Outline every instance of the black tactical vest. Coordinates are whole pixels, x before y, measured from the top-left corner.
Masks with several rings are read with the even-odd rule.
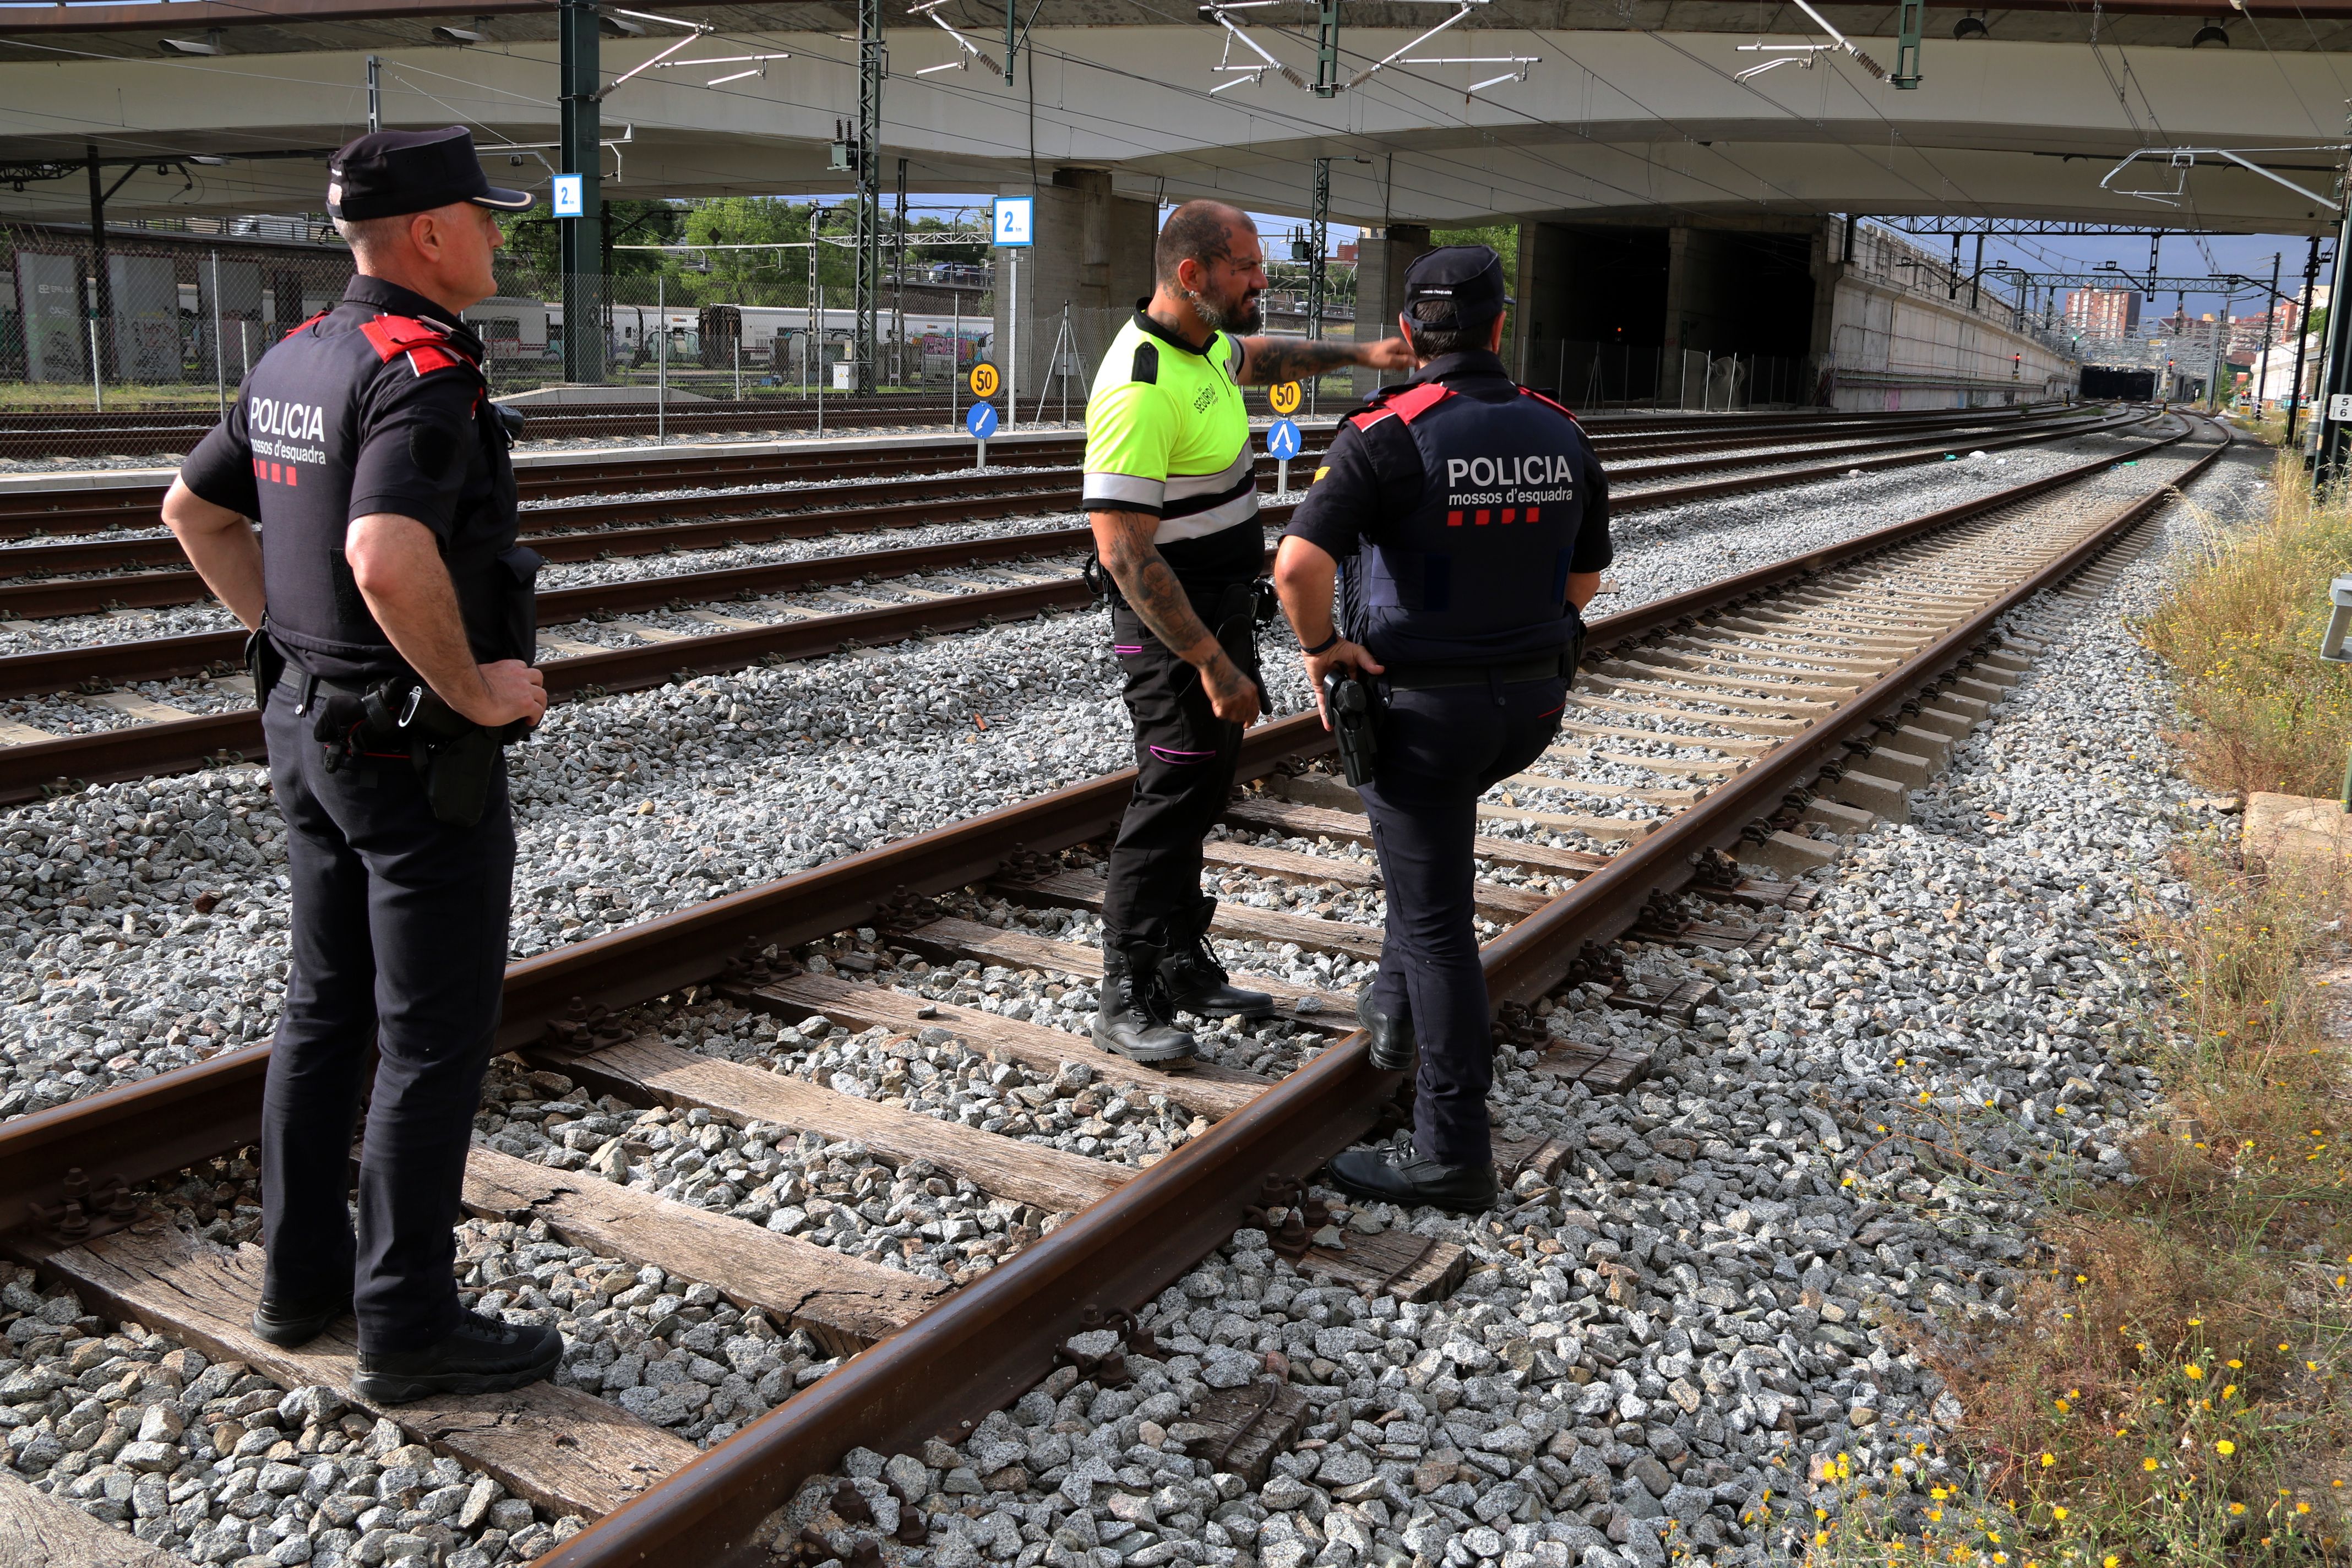
[[[240,391],[258,492],[268,633],[295,666],[324,679],[358,683],[408,670],[359,593],[345,553],[353,472],[368,393],[380,377],[466,376],[472,392],[472,438],[465,446],[467,469],[455,523],[442,550],[474,656],[480,662],[535,657],[533,587],[539,555],[517,545],[517,494],[507,435],[478,363],[479,345],[463,330],[432,319],[395,315],[349,296],[268,350]]]
[[[1353,637],[1384,664],[1394,666],[1505,662],[1562,652],[1580,637],[1582,623],[1565,599],[1568,573],[1585,510],[1580,481],[1592,462],[1580,430],[1564,407],[1530,391],[1498,382],[1502,395],[1461,393],[1433,381],[1408,384],[1348,418],[1366,439],[1410,439],[1420,456],[1423,489],[1402,520],[1366,541],[1346,592]]]

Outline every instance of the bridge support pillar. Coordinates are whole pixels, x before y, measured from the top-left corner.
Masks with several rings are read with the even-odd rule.
[[[1355,327],[1356,342],[1370,342],[1395,334],[1397,320],[1404,305],[1404,272],[1413,260],[1433,247],[1429,227],[1412,225],[1391,225],[1378,237],[1370,229],[1363,230],[1360,241]],[[1358,397],[1367,395],[1381,380],[1379,373],[1360,368],[1352,374]],[[1402,379],[1391,372],[1390,379]]]
[[[1558,225],[1527,221],[1519,226],[1517,271],[1512,292],[1517,303],[1513,311],[1506,353],[1516,378],[1526,384],[1549,387],[1559,379],[1563,356],[1555,352],[1567,329],[1572,276],[1572,249],[1569,232]]]
[[[1024,418],[1034,418],[1042,394],[1048,416],[1058,416],[1062,388],[1058,374],[1076,357],[1069,390],[1074,417],[1112,335],[1152,287],[1152,254],[1157,216],[1154,203],[1113,195],[1108,172],[1066,168],[1055,170],[1052,184],[1035,191],[1034,247],[1019,252],[1019,331],[1012,333],[1004,262],[1014,252],[999,252],[992,357],[1003,371],[1016,338],[1019,362],[1016,382]],[[1066,301],[1075,355],[1066,344],[1063,366],[1052,364]],[[1004,188],[1005,195],[1031,195],[1026,184]]]

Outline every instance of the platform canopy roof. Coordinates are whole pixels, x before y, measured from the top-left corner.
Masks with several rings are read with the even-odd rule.
[[[1321,98],[1270,70],[1255,79],[1231,68],[1270,57],[1311,80],[1317,4],[1271,0],[1215,13],[1170,0],[1030,0],[1017,82],[1003,81],[1005,13],[998,0],[949,0],[926,16],[887,0],[883,167],[903,156],[914,190],[1021,190],[1065,167],[1108,170],[1119,193],[1143,198],[1217,195],[1262,211],[1304,212],[1318,156],[1330,156],[1333,215],[1349,222],[1455,224],[1513,216],[1574,222],[1786,226],[1841,213],[2079,220],[2243,232],[2317,232],[2332,226],[2352,79],[2352,0],[2109,0],[2096,7],[2058,0],[1989,9],[1930,0],[1917,89],[1895,87],[1894,6],[1651,0],[1339,0],[1341,91]],[[387,126],[473,125],[499,183],[547,186],[558,132],[556,12],[551,0],[154,0],[148,4],[0,5],[0,215],[78,220],[88,213],[83,163],[95,148],[119,214],[292,212],[322,205],[323,153],[365,129],[365,58],[379,57]],[[826,147],[856,106],[855,4],[674,5],[650,12],[709,28],[662,67],[624,81],[603,102],[608,195],[841,192]],[[687,36],[679,27],[639,20],[644,35],[604,39],[606,81]]]

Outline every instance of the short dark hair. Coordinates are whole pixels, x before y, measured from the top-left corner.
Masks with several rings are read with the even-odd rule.
[[[1467,329],[1450,326],[1442,327],[1422,324],[1437,319],[1451,320],[1454,312],[1451,302],[1440,300],[1423,300],[1412,305],[1407,311],[1406,331],[1410,345],[1418,357],[1428,359],[1484,348],[1490,325],[1486,321]]]
[[[1226,204],[1204,199],[1184,203],[1176,208],[1160,232],[1155,245],[1154,262],[1156,281],[1171,289],[1179,287],[1178,268],[1182,261],[1193,260],[1205,265],[1216,259],[1230,259],[1229,237],[1237,228],[1255,233],[1255,224],[1245,213]]]

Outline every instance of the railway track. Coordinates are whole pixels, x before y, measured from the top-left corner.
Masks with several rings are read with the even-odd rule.
[[[753,430],[814,430],[819,425],[815,405],[773,399],[675,405],[659,420],[646,405],[582,405],[529,411],[532,439],[572,439],[670,435],[728,434]],[[101,456],[132,451],[186,451],[217,422],[212,411],[199,408],[121,414],[71,411],[0,415],[0,450],[46,457]],[[827,400],[823,413],[826,427],[845,431],[920,424],[950,425],[950,406],[945,399],[877,398]],[[1894,415],[1834,416],[1813,413],[1701,416],[1705,423],[1764,426],[1935,418],[1949,411],[1934,410]],[[1631,432],[1667,429],[1696,423],[1688,414],[1603,414],[1592,416],[1592,426]]]
[[[784,538],[860,531],[1075,509],[1080,499],[1076,468],[1032,463],[1024,467],[896,479],[886,500],[844,500],[835,484],[806,483],[793,489],[606,500],[566,507],[542,504],[521,513],[520,532],[547,561],[563,563],[712,548]],[[132,540],[98,539],[0,548],[0,619],[94,614],[113,607],[140,608],[193,602],[205,595],[200,581],[179,564],[184,558],[169,533],[152,531]],[[1922,447],[1916,434],[1844,441],[1792,454],[1721,455],[1627,465],[1604,444],[1614,477],[1639,485],[1700,473],[1793,466],[1801,479],[1843,470],[1839,461],[1892,453],[1897,463],[1941,459],[1947,447]],[[2070,413],[2029,420],[1961,426],[1958,432],[1985,450],[2099,426],[2097,419]],[[1716,491],[1683,487],[1670,491],[1638,488],[1624,492],[1633,506],[1674,504]],[[1261,457],[1260,472],[1272,478],[1276,464]],[[1296,460],[1311,464],[1320,445]],[[61,577],[72,573],[101,573],[100,577]]]
[[[873,448],[792,449],[655,458],[605,457],[588,461],[528,462],[517,467],[519,494],[525,502],[667,489],[803,483],[971,471],[965,444],[953,440]],[[2047,417],[2057,410],[2045,408],[1870,416],[1833,416],[1698,424],[1687,418],[1663,429],[1622,429],[1597,421],[1591,429],[1598,450],[1612,460],[1724,450],[1759,443],[1930,430],[1981,429],[1992,433],[2024,417]],[[154,527],[164,487],[38,489],[0,495],[0,539]],[[999,439],[992,451],[992,467],[1011,469],[1074,467],[1082,456],[1083,440],[1074,436]]]
[[[1073,1035],[957,1001],[950,975],[1034,969],[1085,990],[1098,960],[1071,935],[1101,888],[1091,847],[1118,816],[1133,775],[1115,773],[509,967],[499,1040],[575,1120],[588,1093],[857,1146],[889,1166],[919,1161],[1006,1205],[1069,1217],[1015,1235],[961,1281],[920,1279],[598,1174],[481,1148],[465,1186],[472,1214],[534,1224],[606,1259],[692,1279],[848,1359],[707,1452],[571,1385],[381,1412],[403,1432],[551,1511],[596,1519],[540,1560],[546,1568],[751,1560],[775,1510],[856,1447],[892,1455],[965,1434],[1066,1360],[1083,1379],[1116,1382],[1121,1327],[1128,1361],[1160,1354],[1132,1313],[1244,1223],[1265,1227],[1297,1267],[1373,1292],[1421,1299],[1446,1290],[1459,1260],[1445,1243],[1396,1230],[1318,1247],[1297,1222],[1314,1199],[1297,1184],[1383,1117],[1397,1080],[1371,1069],[1339,990],[1302,985],[1281,972],[1289,949],[1355,959],[1377,948],[1362,844],[1370,828],[1319,763],[1328,742],[1309,714],[1253,730],[1226,837],[1213,846],[1224,954],[1242,973],[1273,966],[1292,1044],[1278,1061],[1158,1074],[1093,1052]],[[1484,949],[1501,1044],[1533,1081],[1623,1089],[1645,1064],[1552,1035],[1524,1009],[1591,1008],[1614,982],[1613,939],[1704,952],[1757,941],[1747,913],[1803,901],[1793,875],[1831,852],[1790,829],[1822,815],[1892,814],[2024,668],[2032,650],[1995,636],[2004,615],[2054,587],[2092,594],[2152,536],[2157,512],[2226,449],[2182,426],[2129,467],[2087,464],[1597,622],[1559,746],[1491,805],[1481,910],[1498,929]],[[79,1290],[86,1305],[245,1364],[285,1387],[349,1383],[348,1331],[291,1353],[258,1343],[243,1326],[258,1285],[253,1255],[224,1251],[105,1198],[241,1148],[255,1136],[267,1050],[256,1048],[0,1125],[0,1245]],[[854,1028],[883,1067],[961,1052],[991,1085],[997,1131],[909,1110],[908,1071],[866,1090],[789,1048],[768,1065],[664,1045],[658,1020],[715,996],[759,1015]],[[1090,1089],[1120,1102],[1192,1115],[1181,1143],[1147,1167],[1018,1139],[1017,1120],[1059,1121]],[[1283,1426],[1280,1387],[1224,1395],[1236,1436]],[[1617,987],[1612,1004],[1662,1010],[1698,1005],[1706,982]],[[1549,1179],[1558,1154],[1537,1142],[1503,1150],[1508,1174]],[[871,1552],[873,1509],[852,1495],[829,1517]],[[1655,817],[1580,817],[1550,806],[1632,800]],[[66,1164],[100,1184],[97,1196],[68,1211]],[[899,1506],[901,1539],[919,1539],[919,1511]]]
[[[661,610],[685,618],[694,629],[628,620],[611,628],[632,642],[617,647],[542,633],[542,664],[551,696],[598,695],[761,662],[823,656],[844,647],[886,643],[1082,606],[1091,593],[1062,563],[1089,547],[1085,528],[1067,528],[547,590],[539,596],[542,627]],[[236,630],[28,653],[0,658],[0,699],[50,695],[121,714],[125,721],[95,732],[58,737],[20,721],[0,731],[0,801],[26,798],[70,781],[105,781],[197,768],[226,755],[259,754],[260,727],[236,669],[244,637]],[[0,605],[37,604],[51,614],[90,614],[111,605],[186,602],[201,594],[200,579],[187,571],[57,584],[0,584]],[[1612,509],[1620,515],[1864,468],[1917,462],[1942,450],[1908,446],[1892,456],[1817,459],[1789,468],[1614,491]],[[760,521],[803,536],[938,521],[940,513],[976,505],[1034,511],[1076,501],[1070,491],[1001,496],[983,502],[915,501],[874,508],[818,510]],[[2026,428],[1980,441],[1984,450],[2141,424],[2153,416],[2132,413]],[[234,705],[203,713],[122,687],[199,675],[215,679],[211,702]],[[144,599],[90,584],[143,584]],[[1271,527],[1287,519],[1287,503],[1264,509]],[[817,602],[782,602],[782,595],[822,594]],[[689,525],[703,531],[742,527],[725,523]],[[614,537],[568,535],[572,543]],[[549,554],[564,541],[541,540]]]

